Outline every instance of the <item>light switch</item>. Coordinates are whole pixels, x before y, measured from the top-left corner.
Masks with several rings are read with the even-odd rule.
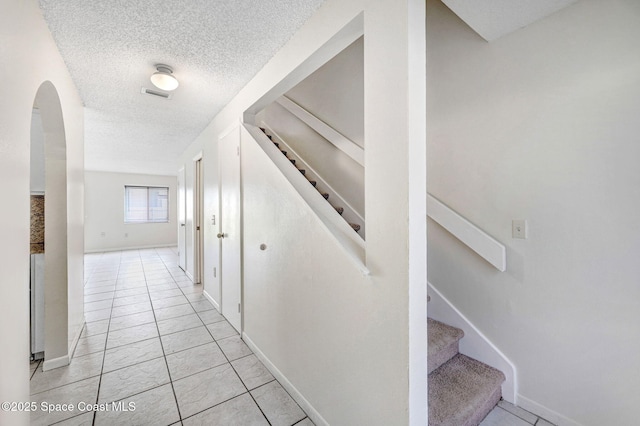
[[[523,219],[518,220],[514,219],[512,222],[512,237],[518,239],[524,239],[528,238],[527,221]]]

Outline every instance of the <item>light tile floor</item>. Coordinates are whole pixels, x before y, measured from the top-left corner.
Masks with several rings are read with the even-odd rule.
[[[237,332],[202,294],[202,286],[193,284],[177,265],[177,252],[175,248],[164,248],[91,254],[85,255],[85,316],[87,321],[69,366],[43,372],[40,363],[31,363],[31,397],[39,409],[31,414],[31,425],[235,425],[310,426],[314,425],[302,410],[243,342]],[[73,410],[64,407],[52,404],[73,404]],[[49,412],[40,409],[43,405],[53,407]]]
[[[505,401],[500,401],[498,404],[487,416],[480,424],[480,426],[529,426],[533,425],[538,426],[554,426],[553,424],[540,417]]]

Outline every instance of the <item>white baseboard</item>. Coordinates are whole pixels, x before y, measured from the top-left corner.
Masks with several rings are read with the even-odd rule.
[[[583,425],[556,412],[528,398],[518,394],[519,406],[524,409],[558,426],[583,426]]]
[[[209,300],[218,311],[219,313],[220,311],[220,307],[218,302],[214,300],[212,296],[205,290],[204,289],[203,294],[207,300]]]
[[[184,270],[186,271],[184,271],[186,276],[193,282],[194,282],[194,278],[192,274],[188,271]]]
[[[480,361],[501,371],[505,374],[506,379],[502,386],[502,395],[503,399],[518,406],[517,381],[516,368],[506,356],[479,330],[448,300],[430,283],[428,283],[428,295],[432,298],[428,305],[428,317],[464,330],[464,337],[460,342],[460,352]]]
[[[243,331],[242,336],[244,341],[254,353],[257,357],[285,389],[298,404],[313,422],[317,426],[329,426],[329,424],[294,386],[276,367],[245,333]]]
[[[57,368],[69,365],[70,361],[70,358],[68,354],[54,359],[49,360],[45,360],[43,363],[43,371],[48,371]]]
[[[177,246],[177,242],[174,244],[167,244],[169,243],[154,245],[135,246],[129,247],[119,247],[111,248],[95,249],[85,250],[84,252],[85,254],[94,253],[112,252],[117,251],[123,251],[132,250],[145,249],[158,248],[173,247]]]

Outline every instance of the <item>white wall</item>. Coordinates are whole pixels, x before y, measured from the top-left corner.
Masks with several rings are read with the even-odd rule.
[[[363,36],[349,46],[335,57],[289,91],[285,95],[360,146],[364,148],[364,38]]]
[[[37,90],[44,81],[51,81],[59,94],[65,126],[67,167],[67,201],[68,293],[69,317],[63,319],[69,323],[68,338],[80,331],[83,316],[82,303],[83,268],[83,110],[81,101],[40,13],[36,1],[5,0],[0,7],[0,79],[3,83],[0,101],[0,185],[5,207],[0,214],[2,239],[4,243],[0,248],[1,269],[0,302],[0,341],[4,342],[0,367],[0,401],[29,401],[28,367],[29,347],[29,298],[28,293],[29,271],[29,195],[30,133],[33,103]],[[0,411],[0,423],[16,425],[29,424],[29,414]]]
[[[85,171],[85,252],[91,252],[152,247],[173,246],[177,244],[177,176],[166,176]],[[169,222],[163,223],[145,223],[137,224],[124,222],[124,185],[141,186],[157,186],[169,188]]]
[[[42,118],[38,109],[33,110],[31,125],[30,136],[31,147],[30,154],[31,158],[30,163],[30,191],[37,193],[44,193],[45,189],[45,159],[44,138]]]
[[[519,373],[520,404],[559,424],[637,424],[638,408],[637,384],[640,380],[640,341],[639,278],[640,226],[632,219],[640,208],[640,139],[640,25],[640,3],[633,0],[581,1],[541,21],[487,44],[439,2],[429,0],[427,21],[428,83],[428,186],[431,193],[508,246],[506,273],[499,273],[433,223],[429,228],[429,280],[492,340],[515,364]],[[527,219],[530,227],[528,240],[511,239],[511,219]]]
[[[323,178],[332,189],[351,205],[360,216],[365,217],[364,182],[364,167],[359,164],[345,153],[329,142],[279,104],[273,103],[256,117],[262,120],[286,142],[319,176]],[[333,204],[338,200],[328,200]],[[299,168],[304,167],[296,163]],[[330,126],[334,125],[327,121]]]
[[[221,112],[177,163],[186,165],[200,148],[204,148],[205,180],[205,218],[217,212],[217,139],[251,106],[274,87],[287,91],[304,77],[287,87],[282,81],[292,72],[313,64],[309,57],[342,28],[364,11],[366,80],[364,88],[366,109],[364,132],[367,138],[366,208],[367,214],[367,263],[373,274],[366,278],[341,254],[332,238],[318,227],[318,223],[260,152],[250,144],[242,146],[244,206],[244,333],[310,404],[318,425],[323,420],[332,425],[371,424],[426,424],[426,253],[426,238],[418,229],[424,226],[424,155],[415,157],[417,163],[410,164],[411,145],[424,142],[424,115],[416,123],[409,118],[409,105],[424,102],[424,72],[415,81],[410,78],[408,41],[414,36],[421,41],[420,26],[424,27],[423,2],[388,0],[343,2],[328,0],[291,40]],[[205,222],[205,253],[217,254],[216,228]],[[207,274],[217,259],[205,259],[205,291],[218,295],[218,284]],[[410,198],[410,175],[417,181],[422,181],[422,192]],[[416,224],[419,247],[409,241],[410,230],[406,223]],[[413,52],[418,63],[424,52],[423,48]],[[269,248],[265,251],[256,250],[263,241]],[[416,9],[418,20],[411,19]],[[420,216],[420,224],[413,221]]]
[[[364,37],[360,37],[350,45],[286,93],[286,96],[361,147],[364,147]],[[275,101],[256,116],[256,123],[265,122],[274,131],[338,194],[362,217],[365,217],[364,182],[364,167],[325,139],[302,121]],[[341,204],[338,200],[329,199],[330,203],[337,207]]]

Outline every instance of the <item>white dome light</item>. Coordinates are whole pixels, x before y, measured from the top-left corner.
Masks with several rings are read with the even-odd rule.
[[[159,64],[155,66],[157,70],[150,78],[151,82],[158,88],[165,91],[170,91],[174,90],[178,87],[179,83],[177,79],[172,75],[173,72],[170,66]]]

